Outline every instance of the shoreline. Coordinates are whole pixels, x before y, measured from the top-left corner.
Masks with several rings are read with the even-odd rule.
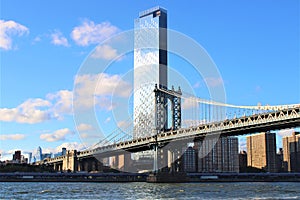
[[[0,182],[104,182],[102,183],[109,182],[121,183],[130,182],[137,182],[160,183],[194,183],[217,182],[300,182],[300,173],[166,173],[150,174],[128,173],[42,173],[17,172],[13,173],[0,173]]]

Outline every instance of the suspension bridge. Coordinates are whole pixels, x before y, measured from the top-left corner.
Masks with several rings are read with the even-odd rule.
[[[61,156],[44,160],[44,164],[53,165],[58,170],[64,170],[79,171],[83,169],[98,169],[94,166],[102,159],[106,157],[122,155],[122,167],[115,167],[126,171],[125,163],[131,153],[152,150],[154,153],[154,170],[158,170],[157,157],[157,152],[168,144],[173,143],[186,145],[187,142],[192,142],[213,136],[217,137],[236,136],[260,132],[264,132],[289,128],[295,128],[300,126],[300,104],[280,105],[269,105],[245,106],[235,105],[209,100],[202,99],[192,95],[183,93],[179,88],[176,92],[173,88],[169,90],[156,85],[154,89],[155,99],[155,107],[149,115],[153,117],[154,112],[156,127],[150,127],[147,113],[143,113],[143,118],[139,118],[138,122],[133,122],[129,120],[126,127],[118,128],[103,139],[96,143],[88,149],[83,151],[71,151],[66,155]],[[134,137],[134,123],[139,123],[139,126],[143,126],[145,130],[149,130],[145,137]],[[121,162],[119,156],[115,161],[118,166]],[[142,104],[144,110],[151,105]],[[92,163],[83,161],[94,159]],[[181,106],[186,104],[185,109]]]

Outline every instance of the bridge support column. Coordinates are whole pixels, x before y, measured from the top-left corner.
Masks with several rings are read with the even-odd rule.
[[[116,165],[118,170],[123,171],[128,171],[130,170],[131,162],[131,153],[127,152],[124,152],[124,154],[117,155],[116,158],[117,158],[116,161]]]
[[[167,150],[168,158],[168,169],[169,167],[170,171],[174,171],[173,166],[174,158],[174,154],[171,150]]]
[[[183,154],[182,150],[183,150],[186,145],[186,143],[174,143],[173,145],[169,147],[168,152],[168,168],[169,168],[171,172],[178,172],[182,170],[181,168],[182,164],[181,161],[181,157]]]
[[[124,155],[124,171],[127,172],[134,171],[132,170],[131,169],[132,165],[131,154],[130,152],[125,152]]]
[[[96,161],[95,160],[91,160],[91,167],[92,169],[90,170],[95,171],[97,170],[96,165]]]
[[[158,169],[159,171],[163,171],[165,172],[169,170],[167,170],[168,168],[168,151],[167,149],[159,148],[158,151]]]
[[[109,164],[111,168],[118,169],[119,163],[119,156],[117,155],[115,156],[113,156],[109,157],[110,163]]]
[[[83,169],[82,164],[82,160],[78,160],[77,171],[82,171],[83,170],[82,167]]]
[[[62,162],[61,164],[57,164],[57,171],[62,171]]]
[[[157,172],[158,170],[158,148],[156,144],[154,147],[154,157],[153,168],[153,172]]]
[[[83,166],[84,170],[83,168],[84,171],[89,171],[89,165],[88,160],[84,160],[83,162]]]
[[[66,170],[75,171],[77,168],[77,151],[75,150],[70,150],[72,151],[67,151],[65,157],[64,155],[62,170],[68,171]]]
[[[98,160],[97,159],[97,164],[96,162],[97,167],[97,171],[102,172],[103,172],[103,163]]]

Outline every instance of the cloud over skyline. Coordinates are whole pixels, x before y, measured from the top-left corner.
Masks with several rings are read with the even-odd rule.
[[[21,140],[25,138],[25,135],[23,134],[1,134],[0,136],[0,140]]]
[[[29,33],[29,29],[25,26],[14,21],[10,20],[8,21],[0,20],[0,48],[4,49],[5,50],[10,50],[13,48],[12,43],[13,43],[12,39],[13,35],[21,36]]]
[[[66,136],[69,135],[75,134],[74,133],[74,132],[67,128],[63,128],[65,129],[60,129],[55,131],[52,133],[48,133],[42,134],[40,135],[40,139],[47,141],[47,142],[51,142],[62,141],[66,140]]]
[[[90,20],[87,19],[83,21],[81,25],[74,27],[71,33],[71,37],[75,42],[78,45],[83,46],[87,46],[91,44],[97,44],[117,33],[119,29],[117,27],[112,25],[108,22],[103,22],[99,24],[97,24],[94,22]]]
[[[117,50],[112,48],[111,46],[107,45],[98,45],[95,50],[92,54],[91,57],[94,58],[108,60],[114,59],[114,58],[118,57],[118,55]]]
[[[15,108],[1,108],[0,111],[0,121],[10,122],[27,123],[32,124],[39,123],[44,121],[49,120],[53,117],[50,112],[48,108],[52,105],[49,101],[38,98],[36,99],[29,99],[24,102]]]
[[[65,47],[69,46],[69,44],[67,38],[63,36],[63,35],[60,31],[56,30],[55,31],[55,32],[51,34],[51,43],[58,46],[65,46]]]
[[[130,96],[132,88],[131,84],[124,80],[123,80],[121,76],[116,74],[111,75],[106,73],[100,73],[98,74],[88,74],[80,75],[76,76],[75,80],[74,101],[75,107],[81,109],[89,108],[96,105],[103,109],[108,110],[112,110],[116,106],[115,102],[112,102],[110,98],[113,97],[118,97],[127,98]]]

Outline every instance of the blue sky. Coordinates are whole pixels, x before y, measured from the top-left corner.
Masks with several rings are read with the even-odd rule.
[[[0,33],[1,87],[0,123],[1,127],[0,150],[3,156],[10,158],[10,153],[14,150],[31,151],[40,146],[46,151],[55,151],[63,146],[82,148],[81,141],[77,133],[70,104],[75,77],[85,59],[96,46],[105,39],[113,35],[133,28],[135,19],[140,11],[159,5],[168,10],[168,27],[187,35],[203,46],[214,61],[220,72],[226,91],[227,103],[241,105],[255,105],[259,102],[264,105],[291,104],[299,103],[300,97],[300,6],[297,0],[286,1],[282,0],[247,0],[209,1],[205,0],[195,1],[127,1],[98,1],[94,0],[84,1],[27,1],[1,0],[1,29]],[[119,80],[119,75],[133,66],[132,54],[128,54],[120,62],[116,62],[108,77],[108,81]],[[192,71],[181,69],[187,64],[182,60],[170,57],[169,64],[173,66],[179,73],[186,74],[191,84],[195,86],[203,85],[203,81],[193,76]],[[113,129],[111,109],[105,107],[107,102],[101,101],[103,107],[99,110],[98,120],[106,125],[105,133]],[[79,124],[81,130],[91,134],[96,131],[91,124]],[[194,87],[198,96],[206,97],[207,91],[200,87]],[[111,49],[101,49],[107,51],[110,55],[114,53]],[[126,66],[126,70],[120,66]],[[29,118],[23,117],[28,114]]]

